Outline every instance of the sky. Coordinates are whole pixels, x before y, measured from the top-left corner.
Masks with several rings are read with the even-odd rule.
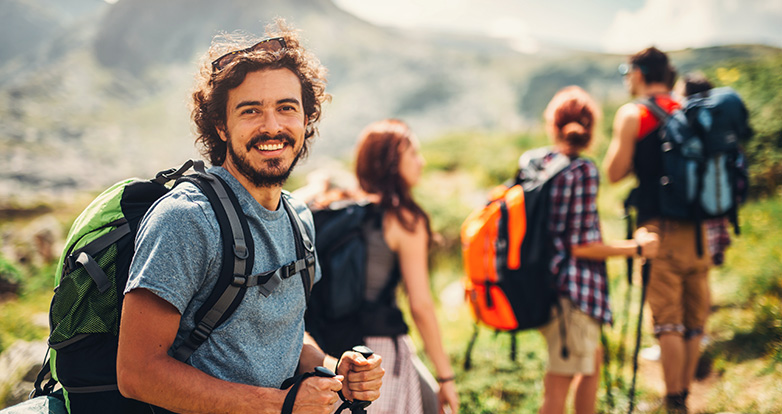
[[[480,34],[507,39],[521,52],[535,53],[550,43],[586,50],[627,54],[652,45],[667,50],[741,43],[758,43],[782,47],[782,0],[497,0],[333,0],[337,5],[363,19],[378,25],[415,29],[419,28]]]

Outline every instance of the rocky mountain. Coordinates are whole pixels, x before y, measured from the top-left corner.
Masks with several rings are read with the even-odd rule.
[[[515,51],[502,40],[426,32],[412,32],[374,26],[336,7],[330,0],[226,0],[219,2],[203,0],[5,0],[0,5],[0,34],[11,41],[0,42],[0,204],[31,204],[44,197],[67,197],[75,191],[97,190],[127,176],[146,176],[198,155],[193,145],[188,109],[189,92],[198,61],[216,34],[241,30],[260,35],[264,26],[279,15],[301,30],[305,42],[329,69],[329,90],[334,99],[324,107],[324,115],[308,166],[317,165],[323,156],[340,157],[350,153],[357,133],[369,122],[391,116],[407,120],[422,139],[457,130],[488,130],[517,131],[536,124],[547,101],[558,88],[570,84],[581,84],[603,101],[626,99],[616,67],[625,57],[548,48],[545,54],[528,55]],[[738,46],[676,52],[677,63],[689,68],[734,58],[780,52],[774,48]]]

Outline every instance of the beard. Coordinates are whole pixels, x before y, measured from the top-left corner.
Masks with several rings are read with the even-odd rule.
[[[271,187],[282,186],[290,175],[302,154],[302,149],[297,153],[294,159],[286,169],[283,163],[283,159],[278,157],[263,161],[266,168],[255,169],[245,155],[257,145],[266,141],[274,140],[284,142],[285,144],[295,148],[295,140],[288,134],[282,133],[273,137],[267,134],[256,135],[246,144],[243,153],[236,149],[229,133],[227,136],[227,157],[231,159],[238,172],[250,181],[255,187]]]

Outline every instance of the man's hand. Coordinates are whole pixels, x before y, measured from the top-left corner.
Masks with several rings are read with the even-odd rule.
[[[660,242],[658,234],[648,232],[647,229],[642,227],[637,230],[634,235],[634,238],[641,248],[641,253],[644,258],[652,259],[656,257],[658,253]]]
[[[359,353],[354,351],[346,351],[341,357],[337,367],[337,374],[344,377],[342,391],[346,399],[351,400],[375,401],[379,396],[382,383],[382,378],[385,372],[381,365],[382,359],[379,355],[373,354],[367,359]]]
[[[342,383],[343,377],[339,375],[335,377],[321,377],[315,376],[305,379],[301,384],[296,397],[293,409],[293,413],[303,413],[328,414],[334,412],[334,406],[339,399],[337,392],[342,389]]]

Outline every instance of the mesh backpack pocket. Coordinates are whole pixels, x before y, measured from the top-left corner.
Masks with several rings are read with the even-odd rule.
[[[118,303],[118,290],[124,288],[124,284],[118,287],[117,278],[117,271],[118,249],[115,242],[99,253],[94,259],[95,263],[104,273],[106,277],[106,285],[99,287],[85,266],[78,266],[70,271],[64,270],[60,283],[55,292],[50,313],[52,330],[49,341],[55,349],[57,344],[68,341],[80,334],[90,334],[109,333],[117,335],[119,314]],[[125,273],[124,282],[128,277]]]

